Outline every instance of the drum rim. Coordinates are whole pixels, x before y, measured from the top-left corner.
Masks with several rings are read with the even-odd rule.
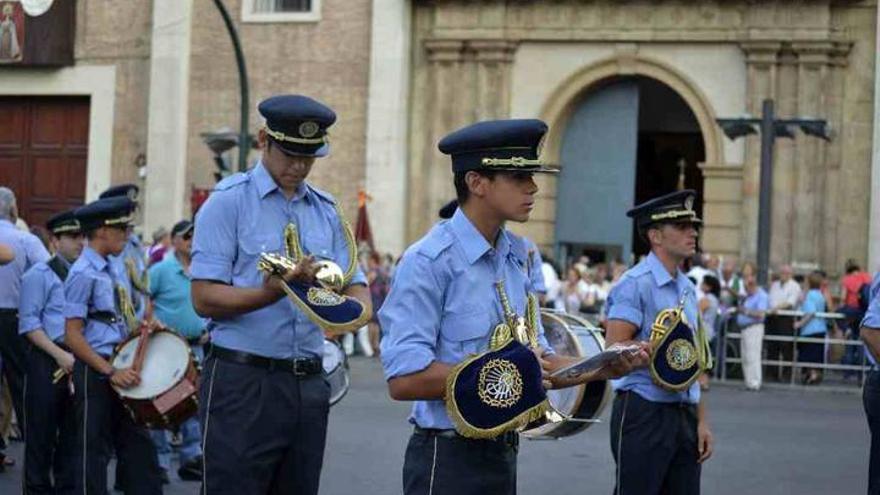
[[[140,398],[135,398],[124,395],[122,391],[111,383],[110,385],[119,396],[121,398],[125,400],[136,401],[152,401],[159,397],[169,390],[175,387],[186,378],[191,367],[195,367],[195,361],[192,353],[192,349],[188,342],[180,335],[176,332],[169,329],[163,329],[154,330],[150,335],[151,339],[156,334],[166,333],[182,342],[187,349],[187,353],[189,357],[188,364],[180,378],[171,385],[166,391],[159,394],[148,397]],[[109,362],[112,366],[119,353],[128,343],[141,336],[140,332],[133,332],[115,346]]]
[[[572,318],[577,324],[589,330],[592,337],[596,339],[604,350],[605,340],[601,332],[592,331],[597,327],[579,316],[564,312],[549,310],[545,308],[540,313],[541,318],[545,316],[561,324],[574,343],[574,347],[582,357],[584,350],[577,337],[571,329],[571,323],[565,320],[564,317]],[[545,423],[530,429],[524,430],[520,433],[527,438],[532,439],[550,438],[555,439],[571,436],[584,431],[589,427],[591,423],[583,423],[583,427],[576,425],[575,430],[564,435],[553,434],[555,430],[567,423],[563,422]],[[609,380],[603,380],[606,384],[603,388],[603,394],[596,410],[600,412],[605,410],[611,394],[611,388],[608,384]],[[576,386],[579,390],[578,396],[573,408],[574,412],[579,410],[585,398],[587,390],[587,383]],[[567,418],[574,418],[574,415],[564,414],[554,407],[551,401],[550,406],[555,412]]]

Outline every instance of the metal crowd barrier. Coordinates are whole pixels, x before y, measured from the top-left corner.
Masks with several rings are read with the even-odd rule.
[[[861,340],[830,338],[827,333],[824,337],[804,337],[796,334],[788,335],[768,334],[765,322],[765,334],[762,340],[762,366],[791,367],[790,385],[797,385],[797,370],[801,368],[809,368],[833,371],[853,371],[860,374],[859,385],[863,384],[866,373],[871,367],[867,360],[866,351],[861,352],[861,364],[844,364],[828,363],[828,350],[831,345],[854,346],[863,347]],[[739,354],[740,345],[730,345],[732,341],[740,341],[742,336],[740,330],[728,331],[729,328],[736,328],[736,309],[732,308],[720,314],[715,342],[716,370],[715,377],[723,381],[730,380],[728,364],[740,365],[740,373],[742,360]],[[798,344],[798,343],[821,343],[826,345],[822,363],[806,362],[798,362]],[[773,342],[790,342],[792,346],[792,360],[765,359],[763,355],[764,343]],[[767,316],[778,316],[794,318],[803,318],[807,313],[785,309],[767,313]],[[835,312],[818,312],[814,316],[833,321],[846,320],[848,315]],[[727,354],[731,350],[732,356]],[[844,356],[848,353],[844,350]]]

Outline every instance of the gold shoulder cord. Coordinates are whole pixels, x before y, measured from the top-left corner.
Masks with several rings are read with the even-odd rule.
[[[145,295],[149,295],[149,274],[146,269],[142,273],[138,273],[135,261],[132,257],[127,257],[124,262],[126,270],[133,287],[138,291]]]
[[[536,311],[532,308],[531,295],[529,295],[529,303],[527,309],[527,314],[528,320],[516,314],[511,305],[505,289],[505,284],[503,280],[496,281],[495,287],[504,312],[505,322],[496,326],[491,339],[490,344],[493,349],[503,346],[509,339],[514,338],[520,342],[531,347],[536,348],[538,344],[535,330],[536,326],[532,323],[536,316],[532,314]]]
[[[121,314],[128,328],[129,333],[138,327],[138,323],[135,311],[131,300],[127,291],[123,285],[117,283],[116,288],[116,296],[119,311]]]

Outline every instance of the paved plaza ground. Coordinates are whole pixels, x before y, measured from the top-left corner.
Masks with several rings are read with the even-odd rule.
[[[779,494],[814,495],[863,494],[866,490],[869,438],[859,394],[823,391],[796,391],[773,388],[758,393],[746,392],[733,385],[715,385],[708,394],[711,421],[716,437],[716,455],[704,466],[703,493],[711,495]],[[331,411],[330,428],[321,493],[328,495],[368,494],[394,495],[401,492],[401,467],[405,445],[411,428],[406,423],[408,406],[388,399],[378,361],[355,357],[352,361],[353,382],[351,392]],[[606,422],[591,427],[585,432],[565,440],[523,442],[519,459],[519,494],[587,495],[611,493],[613,482],[613,462],[609,448],[609,430]],[[20,466],[0,476],[0,494],[20,493]],[[174,483],[165,489],[166,494],[197,494],[198,484],[179,482],[174,474]],[[21,461],[21,443],[16,443],[11,452]],[[609,407],[602,418],[608,419]]]

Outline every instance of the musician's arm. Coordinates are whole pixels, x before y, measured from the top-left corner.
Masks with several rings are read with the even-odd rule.
[[[75,357],[94,370],[104,375],[111,376],[116,371],[114,367],[102,357],[93,350],[86,340],[83,333],[84,329],[84,320],[77,318],[67,318],[65,324],[65,343],[71,350]]]
[[[381,345],[381,356],[390,396],[395,400],[442,400],[446,393],[446,380],[454,364],[437,361],[436,347],[439,336],[443,303],[443,291],[431,268],[432,261],[416,253],[408,253],[401,262],[393,281],[391,290],[380,311],[379,316],[384,333]]]
[[[70,372],[74,363],[74,359],[72,354],[65,351],[55,344],[42,329],[35,329],[25,334],[27,340],[53,358],[60,367]]]
[[[875,328],[866,326],[862,326],[860,332],[860,337],[868,351],[873,356],[876,361],[880,362],[880,328]]]
[[[237,287],[210,280],[193,280],[191,288],[193,304],[196,311],[200,316],[215,319],[225,319],[260,309],[279,300],[285,294],[274,278],[273,281],[267,281],[263,286],[255,288]]]

